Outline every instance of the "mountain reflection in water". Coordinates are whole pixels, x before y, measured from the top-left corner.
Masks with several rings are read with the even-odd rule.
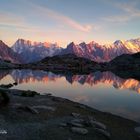
[[[140,81],[131,78],[129,79],[124,79],[117,76],[111,72],[97,72],[86,75],[73,75],[71,74],[67,75],[59,74],[55,74],[51,72],[48,72],[40,70],[33,71],[31,70],[14,70],[12,71],[0,71],[0,80],[4,78],[5,76],[9,74],[13,79],[13,80],[19,84],[32,82],[37,82],[42,81],[40,82],[46,83],[50,81],[56,82],[59,78],[64,77],[65,77],[66,81],[72,84],[75,82],[77,82],[82,85],[87,84],[91,86],[96,85],[100,83],[104,83],[106,85],[112,85],[114,88],[119,89],[127,89],[135,91],[138,93],[140,93]]]
[[[112,113],[132,119],[140,122],[140,114],[139,110],[140,102],[140,94],[136,94],[140,92],[140,81],[137,80],[132,78],[126,79],[121,78],[110,72],[96,72],[88,74],[83,75],[77,74],[76,75],[70,74],[56,74],[54,73],[41,70],[11,70],[9,71],[0,71],[0,84],[4,84],[16,82],[18,83],[18,85],[13,87],[13,88],[25,90],[34,90],[41,93],[52,93],[53,95],[62,97],[85,104],[97,109],[108,112]]]

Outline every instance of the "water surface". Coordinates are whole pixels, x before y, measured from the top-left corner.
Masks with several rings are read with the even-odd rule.
[[[131,78],[129,79],[125,79],[121,78],[110,72],[97,72],[86,75],[75,75],[69,74],[65,75],[61,74],[53,74],[55,73],[39,70],[34,71],[30,70],[13,70],[11,71],[0,71],[0,84],[6,84],[16,82],[18,83],[18,85],[13,87],[15,89],[30,90],[34,90],[43,94],[47,93],[51,93],[56,96],[62,97],[78,102],[82,103],[102,111],[108,112],[131,119],[135,120],[140,122],[140,113],[139,109],[140,105],[140,81]]]

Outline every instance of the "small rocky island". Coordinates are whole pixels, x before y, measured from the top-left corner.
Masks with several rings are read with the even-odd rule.
[[[9,89],[13,86],[17,84],[17,83],[6,85],[0,85],[0,102],[1,106],[0,113],[0,139],[3,140],[8,139],[12,140],[16,139],[25,140],[81,140],[108,140],[106,139],[115,140],[135,140],[139,139],[140,133],[140,125],[136,122],[123,118],[110,114],[111,113],[102,112],[84,105],[62,98],[58,97],[54,97],[52,93],[45,93],[45,95],[40,95],[39,93],[32,91],[26,91],[14,89]]]

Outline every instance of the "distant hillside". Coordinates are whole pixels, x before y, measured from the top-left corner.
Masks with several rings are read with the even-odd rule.
[[[72,54],[69,54],[65,55],[60,55],[59,57],[59,55],[51,57],[47,57],[42,60],[35,63],[32,63],[25,65],[24,64],[24,69],[26,67],[36,68],[45,69],[56,70],[60,70],[64,71],[66,70],[81,71],[85,71],[92,70],[98,67],[98,63],[95,62],[85,58],[79,57],[75,56],[77,55]],[[20,65],[22,66],[23,66],[23,65]]]
[[[111,71],[120,77],[125,78],[123,79],[127,78],[125,79],[129,78],[133,78],[139,80],[140,80],[140,53],[136,53],[131,55],[129,54],[124,54],[120,56],[117,57],[108,63],[103,64],[105,72],[106,71]]]
[[[8,60],[4,60],[0,59],[0,69],[7,69],[16,68],[16,65],[12,63]]]
[[[110,64],[110,67],[118,69],[126,70],[124,69],[128,70],[131,69],[129,70],[133,69],[137,70],[135,69],[140,69],[140,52],[137,53],[133,54],[124,54],[120,56],[117,57],[111,61],[110,60],[109,66]]]
[[[64,64],[69,65],[70,64],[74,66],[77,66],[81,64],[81,65],[92,64],[97,64],[97,63],[88,59],[80,57],[78,57],[74,54],[67,54],[63,55],[60,55],[59,57],[59,55],[51,57],[47,57],[39,62],[42,62],[40,63],[51,64]]]

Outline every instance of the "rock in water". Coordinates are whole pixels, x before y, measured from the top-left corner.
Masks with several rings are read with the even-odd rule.
[[[73,128],[72,126],[71,131],[75,133],[84,135],[88,133],[88,130],[84,128],[74,127]]]
[[[13,84],[9,84],[5,85],[3,84],[1,85],[0,86],[0,87],[5,88],[9,88],[13,87]]]
[[[13,85],[15,85],[15,86],[19,84],[16,82],[14,82]]]

